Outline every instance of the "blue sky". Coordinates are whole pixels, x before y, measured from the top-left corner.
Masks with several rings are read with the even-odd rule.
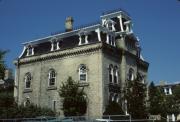
[[[111,10],[119,8],[125,9],[130,15],[133,21],[133,29],[135,33],[140,39],[140,43],[142,47],[142,53],[144,58],[150,63],[148,77],[149,81],[159,82],[160,80],[164,80],[169,82],[173,82],[180,81],[180,13],[180,2],[177,0],[0,0],[0,49],[10,50],[6,57],[6,62],[7,66],[14,69],[13,60],[19,56],[23,48],[21,43],[39,38],[50,35],[53,32],[64,30],[64,21],[67,16],[73,16],[74,20],[74,26],[91,23],[95,21],[100,20],[100,16],[104,11]]]

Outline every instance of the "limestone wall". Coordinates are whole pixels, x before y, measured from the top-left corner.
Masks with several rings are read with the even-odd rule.
[[[27,64],[20,65],[20,67],[16,70],[19,70],[19,96],[18,103],[20,104],[24,102],[26,97],[29,97],[32,102],[40,106],[45,106],[51,108],[53,99],[57,101],[56,110],[60,110],[61,106],[61,98],[59,97],[58,90],[62,82],[67,80],[68,76],[71,76],[74,80],[79,81],[78,68],[80,64],[84,64],[87,66],[88,70],[87,78],[87,82],[89,85],[85,87],[85,92],[87,93],[88,101],[88,107],[87,114],[91,116],[98,116],[102,115],[102,102],[103,104],[102,93],[102,54],[100,50],[99,51],[90,53],[75,55],[77,56],[71,56],[63,58],[59,58],[48,60],[41,61]],[[54,69],[55,70],[57,74],[56,81],[56,87],[58,88],[48,89],[48,73],[50,69]],[[32,82],[31,91],[28,91],[24,92],[25,85],[24,78],[24,77],[27,72],[29,72],[33,75]],[[62,115],[62,111],[60,114]]]

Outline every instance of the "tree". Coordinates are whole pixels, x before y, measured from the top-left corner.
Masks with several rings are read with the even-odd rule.
[[[171,95],[165,95],[163,91],[163,87],[158,87],[154,86],[154,83],[152,82],[149,87],[149,113],[152,114],[156,115],[159,114],[163,117],[166,118],[167,115],[170,114],[175,114],[176,117],[180,112],[180,105],[179,100],[180,100],[179,96],[180,92],[180,87],[178,86],[175,87],[173,91],[173,94]]]
[[[5,64],[4,57],[7,52],[8,51],[4,51],[0,50],[0,79],[4,79],[4,74],[5,76],[4,72],[5,74]]]
[[[106,111],[102,114],[107,115],[120,115],[124,114],[124,113],[120,105],[114,101],[109,101],[109,103],[105,110]]]
[[[134,81],[128,81],[127,86],[127,88],[125,92],[125,98],[127,101],[127,107],[128,113],[133,117],[131,118],[138,119],[142,119],[147,118],[147,113],[146,102],[145,98],[146,100],[146,84],[142,83],[141,82],[140,77],[138,74],[137,77]]]
[[[161,114],[159,115],[163,116],[165,115],[165,111],[166,111],[164,106],[165,104],[165,96],[161,91],[161,90],[156,87],[152,81],[151,84],[149,86],[149,113],[153,115]]]
[[[180,112],[180,85],[176,85],[178,86],[174,86],[173,93],[172,95],[166,95],[165,100],[166,114],[166,115],[169,114],[175,114],[176,117]]]
[[[74,81],[70,76],[65,83],[62,83],[61,87],[60,85],[59,94],[61,98],[62,96],[63,100],[63,106],[62,110],[64,111],[64,115],[67,116],[80,116],[85,114],[86,112],[87,107],[86,94],[84,92],[84,88],[80,88],[78,83]]]

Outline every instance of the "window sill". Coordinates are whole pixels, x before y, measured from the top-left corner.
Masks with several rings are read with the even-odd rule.
[[[89,86],[89,83],[84,81],[80,81],[79,84],[80,87]]]
[[[55,86],[50,86],[46,89],[49,90],[57,90],[57,87]]]
[[[26,89],[28,88],[24,89],[23,93],[27,93],[32,92],[32,89],[30,88]]]

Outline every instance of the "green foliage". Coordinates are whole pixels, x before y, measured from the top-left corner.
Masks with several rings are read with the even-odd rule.
[[[4,57],[7,52],[8,51],[4,51],[0,50],[0,79],[4,79],[4,78],[5,73],[4,75],[5,68],[5,64]]]
[[[172,113],[176,115],[180,113],[180,106],[179,102],[180,98],[179,97],[180,91],[180,87],[178,86],[177,85],[173,91],[173,94],[171,95],[165,95],[163,91],[163,88],[161,87],[155,87],[153,82],[152,82],[149,87],[149,113],[155,115],[159,114],[163,117],[165,117],[169,114],[173,114]]]
[[[131,118],[138,119],[143,119],[147,118],[147,114],[146,101],[145,102],[146,96],[146,85],[142,83],[141,82],[139,76],[133,81],[128,81],[127,87],[125,95],[125,99],[127,100],[127,105],[128,113],[133,117]]]
[[[174,88],[173,93],[177,104],[180,104],[180,85],[178,85]]]
[[[165,106],[164,108],[165,102],[165,96],[161,91],[161,90],[156,87],[155,86],[153,82],[152,81],[149,87],[149,113],[153,115],[156,115],[161,114],[161,116],[163,115],[164,117],[165,113]]]
[[[40,116],[55,116],[55,113],[51,110],[46,108],[42,108],[34,105],[30,105],[25,107],[22,105],[18,106],[14,101],[13,93],[13,89],[10,87],[6,87],[8,88],[1,88],[0,91],[0,119],[13,118],[30,118]]]
[[[10,118],[32,118],[40,116],[55,116],[55,112],[54,112],[51,110],[47,108],[42,108],[32,104],[28,106],[26,106],[26,107],[22,105],[18,106],[18,105],[14,103],[15,104],[10,105],[12,106],[1,108],[0,111],[1,112],[0,117],[1,119]]]
[[[102,114],[107,115],[120,115],[124,114],[124,113],[120,105],[114,101],[110,101],[107,107],[106,108],[105,112]]]
[[[64,115],[67,116],[80,116],[85,114],[86,112],[87,107],[86,94],[84,93],[84,89],[82,88],[81,90],[78,83],[74,81],[70,76],[67,81],[60,86],[59,94],[63,99],[63,106],[62,110],[64,111]]]

